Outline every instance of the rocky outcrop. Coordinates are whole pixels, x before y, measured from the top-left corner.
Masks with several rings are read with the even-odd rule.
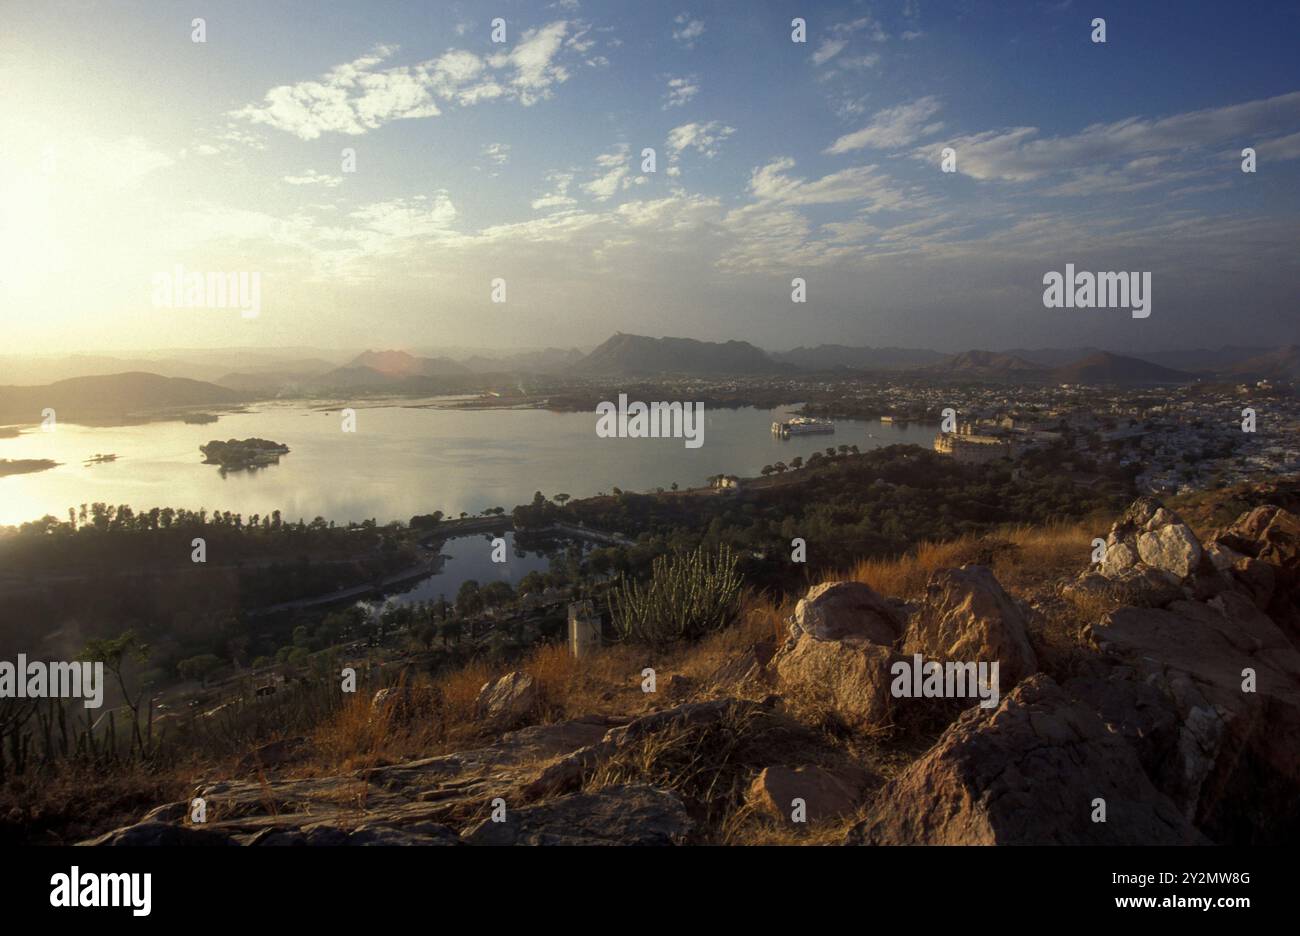
[[[1173,798],[1185,815],[1216,841],[1244,844],[1288,840],[1300,830],[1300,705],[1300,655],[1277,626],[1244,595],[1230,590],[1206,602],[1178,601],[1163,609],[1122,608],[1106,616],[1084,633],[1093,645],[1119,666],[1111,674],[1112,689],[1126,682],[1138,685],[1149,700],[1153,689],[1164,699],[1139,710],[1115,705],[1108,719],[1141,753],[1156,784]]]
[[[747,802],[757,810],[785,822],[791,822],[796,799],[802,800],[806,821],[813,822],[837,818],[853,813],[862,800],[862,793],[870,778],[867,771],[850,765],[834,770],[814,765],[797,767],[775,766],[764,768],[754,780],[747,793]]]
[[[580,793],[558,798],[548,803],[511,809],[507,806],[502,822],[487,818],[462,834],[465,842],[476,845],[673,845],[683,843],[691,831],[692,823],[681,800],[671,793],[642,785],[608,787],[593,793]]]
[[[1061,589],[1065,596],[1073,599],[1092,598],[1112,604],[1140,607],[1162,607],[1185,596],[1183,589],[1173,574],[1139,564],[1108,575],[1090,570],[1082,573],[1076,581],[1067,583]]]
[[[1025,615],[986,566],[969,565],[956,569],[939,570],[930,578],[923,606],[912,618],[903,642],[904,652],[939,661],[998,662],[1000,686],[1005,689],[1038,670],[1037,658],[1028,640]]]
[[[350,836],[369,827],[422,838],[447,838],[431,826],[461,826],[480,814],[495,797],[516,805],[531,801],[523,791],[553,761],[596,743],[612,729],[626,724],[630,719],[592,716],[552,725],[531,727],[505,734],[499,741],[486,747],[338,775],[300,780],[275,779],[227,780],[199,785],[194,794],[206,801],[207,822],[199,828],[182,824],[189,811],[185,802],[158,807],[142,822],[99,837],[97,844],[166,842],[193,832],[211,833],[244,845],[303,844],[359,844]]]
[[[1017,686],[992,713],[975,707],[966,711],[927,753],[881,790],[863,821],[848,834],[848,844],[1184,844],[1203,840],[1174,805],[1152,786],[1131,747],[1083,703],[1070,698],[1050,677],[1038,673]],[[1094,821],[1104,802],[1105,822]]]
[[[729,718],[740,718],[768,711],[769,705],[741,699],[719,699],[702,702],[687,703],[639,717],[605,732],[598,740],[553,761],[525,789],[526,798],[535,799],[574,789],[596,768],[630,746],[658,733],[713,724]]]
[[[1148,566],[1168,572],[1180,579],[1186,578],[1199,567],[1202,556],[1201,546],[1194,533],[1177,515],[1151,497],[1140,497],[1131,505],[1111,529],[1106,542],[1106,553],[1100,568],[1103,574],[1110,576],[1141,562]]]
[[[481,689],[475,704],[476,717],[498,728],[518,724],[533,714],[539,702],[539,693],[535,678],[520,671],[512,671],[493,682],[485,683]]]
[[[1284,630],[1296,646],[1300,647],[1300,516],[1274,505],[1264,505],[1245,513],[1228,528],[1217,533],[1208,551],[1215,566],[1232,577],[1241,589],[1250,595],[1258,607],[1267,612]]]

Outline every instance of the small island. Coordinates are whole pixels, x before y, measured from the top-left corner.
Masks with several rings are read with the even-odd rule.
[[[43,471],[55,467],[60,463],[47,459],[34,459],[18,460],[0,459],[0,477],[19,474]]]
[[[286,444],[258,438],[251,438],[243,440],[232,439],[227,441],[213,440],[199,448],[205,457],[204,464],[219,464],[223,473],[228,471],[251,470],[278,463],[281,456],[290,452]]]

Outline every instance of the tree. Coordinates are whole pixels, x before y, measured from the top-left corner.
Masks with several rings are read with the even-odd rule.
[[[104,667],[115,677],[126,703],[133,713],[132,726],[132,744],[143,747],[139,726],[139,709],[144,687],[137,687],[134,696],[128,689],[124,668],[129,659],[144,663],[149,657],[149,646],[141,640],[134,630],[128,629],[116,638],[91,640],[86,645],[82,655],[89,661],[103,663]]]
[[[571,498],[571,495],[564,493],[559,493],[554,496],[554,501],[563,507]]]
[[[199,655],[182,660],[177,665],[178,674],[185,679],[196,679],[200,681],[202,687],[206,688],[207,678],[221,666],[223,661],[218,657],[211,653]]]
[[[459,642],[462,634],[462,624],[456,619],[450,618],[441,622],[439,629],[439,633],[442,638],[445,647],[451,642]]]
[[[477,613],[483,609],[483,599],[477,581],[471,579],[463,582],[458,591],[455,603],[457,613],[462,616],[469,616]]]
[[[484,604],[489,607],[498,607],[514,599],[515,595],[514,590],[508,583],[501,581],[493,581],[484,586],[479,593]]]

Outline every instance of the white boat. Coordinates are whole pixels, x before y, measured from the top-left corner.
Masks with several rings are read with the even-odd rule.
[[[777,421],[772,424],[772,430],[773,434],[783,437],[794,435],[821,433],[835,433],[834,423],[829,420],[800,416],[786,421]]]

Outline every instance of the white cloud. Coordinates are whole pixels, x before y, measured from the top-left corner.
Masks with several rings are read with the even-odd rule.
[[[492,143],[485,145],[482,149],[482,154],[492,163],[497,166],[504,166],[509,160],[510,145],[502,143]]]
[[[596,158],[597,167],[607,170],[595,179],[581,186],[582,190],[593,196],[598,201],[605,201],[630,184],[628,160],[629,147],[625,144],[621,144],[612,151]]]
[[[674,39],[688,49],[693,48],[705,31],[704,21],[691,18],[689,14],[683,13],[674,18],[677,28],[673,29],[672,34]]]
[[[493,99],[516,100],[526,107],[551,95],[553,87],[566,81],[571,73],[560,60],[571,23],[559,21],[524,32],[512,50],[483,58],[466,50],[451,50],[434,59],[407,66],[377,68],[396,54],[396,47],[382,45],[357,60],[335,67],[317,80],[273,87],[259,104],[251,104],[232,112],[231,116],[291,133],[307,141],[329,132],[359,135],[395,120],[439,116],[439,103],[466,106]],[[584,46],[579,42],[570,53]]]
[[[941,108],[936,98],[928,96],[917,100],[878,112],[866,127],[841,137],[824,151],[828,154],[836,155],[864,148],[894,148],[907,145],[941,128],[942,124],[929,124],[930,118]]]
[[[666,144],[670,157],[670,163],[675,161],[686,150],[692,148],[706,158],[712,159],[718,154],[721,143],[735,132],[735,128],[724,125],[717,121],[704,122],[706,123],[693,122],[673,128],[668,135]]]
[[[699,93],[700,88],[693,76],[689,78],[681,77],[669,78],[667,92],[663,109],[684,105]]]
[[[319,173],[314,170],[308,169],[303,174],[283,176],[283,180],[287,183],[295,186],[304,185],[319,185],[329,188],[338,187],[343,181],[341,176]]]
[[[543,210],[561,207],[567,207],[576,204],[576,200],[568,196],[568,191],[575,175],[571,172],[556,172],[549,175],[548,180],[551,184],[551,191],[532,201],[530,206],[535,210]]]
[[[812,57],[813,65],[820,66],[836,56],[848,46],[848,41],[844,39],[833,38],[824,40]]]
[[[958,137],[947,144],[957,149],[957,170],[975,179],[1026,182],[1059,172],[1092,170],[1099,166],[1158,153],[1183,153],[1266,138],[1300,125],[1300,91],[1283,95],[1229,106],[1185,113],[1155,120],[1133,117],[1110,123],[1093,124],[1072,135],[1042,138],[1037,127],[1019,127]],[[925,150],[915,152],[916,158],[931,159],[935,154]]]
[[[927,203],[920,198],[906,193],[874,165],[854,167],[829,174],[813,181],[792,177],[785,173],[796,165],[791,158],[780,158],[752,171],[749,190],[758,201],[794,206],[803,206],[855,202],[865,204],[864,211],[896,210],[905,207],[925,207]]]

